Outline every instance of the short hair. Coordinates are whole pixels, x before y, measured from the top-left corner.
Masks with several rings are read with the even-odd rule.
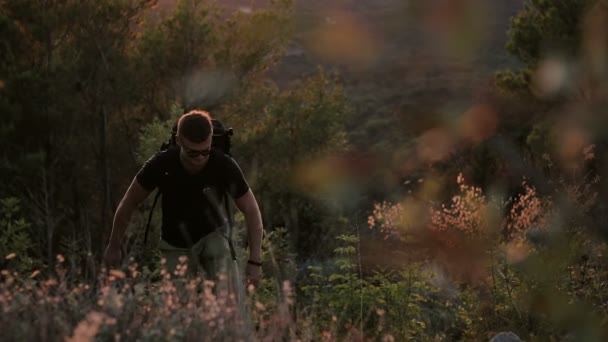
[[[177,132],[178,136],[183,137],[192,142],[196,143],[200,143],[208,139],[212,132],[212,126],[211,117],[208,112],[200,110],[192,110],[185,114],[184,114],[179,118],[178,123]]]

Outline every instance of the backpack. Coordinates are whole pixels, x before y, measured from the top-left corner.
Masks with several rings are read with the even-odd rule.
[[[218,150],[231,157],[231,138],[233,134],[233,128],[226,128],[220,120],[216,119],[212,119],[213,132],[212,145],[212,149]],[[176,140],[177,130],[177,120],[172,129],[169,139],[162,144],[159,149],[158,152],[166,150],[171,147],[177,146]],[[149,214],[144,237],[144,248],[147,244],[148,236],[152,215],[157,202],[161,194],[160,189],[158,189],[152,207]],[[229,227],[231,230],[233,221],[232,212],[228,198],[228,196],[224,196],[224,204],[228,220]],[[224,236],[228,239],[229,246],[233,260],[236,260],[236,253],[231,236],[231,232],[229,232],[228,236]]]
[[[230,156],[232,156],[231,151],[231,137],[233,134],[233,128],[226,128],[220,120],[216,119],[212,119],[213,132],[212,147],[213,149],[217,149]],[[173,146],[176,146],[177,122],[173,125],[169,139],[162,144],[158,151],[163,151]]]

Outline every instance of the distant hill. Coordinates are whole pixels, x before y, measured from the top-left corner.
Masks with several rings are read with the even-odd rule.
[[[406,143],[414,135],[438,122],[446,111],[457,111],[468,106],[476,93],[492,79],[495,71],[517,63],[505,51],[509,21],[523,6],[523,0],[510,1],[492,0],[427,0],[416,5],[408,5],[403,0],[350,0],[336,1],[309,0],[296,2],[296,36],[288,55],[271,73],[282,84],[314,72],[317,65],[322,64],[325,68],[339,71],[356,110],[356,116],[349,125],[351,140],[360,147],[373,146],[382,149],[388,144]],[[360,54],[360,57],[350,57],[332,49]],[[330,42],[319,44],[315,41],[324,39]]]
[[[440,120],[440,112],[466,107],[478,89],[491,80],[495,71],[517,63],[504,50],[510,18],[523,7],[523,0],[435,0],[415,1],[393,0],[300,0],[295,2],[295,37],[284,59],[269,74],[282,86],[287,86],[294,81],[315,73],[318,65],[338,72],[356,110],[356,114],[349,126],[351,139],[357,146],[381,146],[385,143],[402,142]],[[251,0],[221,0],[220,4],[234,10],[251,6]],[[159,0],[159,9],[170,9],[175,0]],[[253,2],[256,7],[268,6],[269,0]]]

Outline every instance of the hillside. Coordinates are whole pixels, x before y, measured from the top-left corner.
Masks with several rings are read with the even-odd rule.
[[[465,109],[479,90],[493,77],[494,71],[513,63],[504,50],[509,20],[521,7],[523,1],[426,1],[424,5],[408,6],[399,0],[351,1],[301,1],[297,3],[296,35],[293,49],[273,73],[276,79],[288,81],[312,72],[318,64],[340,72],[357,112],[350,125],[351,139],[358,147],[375,146],[383,150],[387,143],[404,143],[413,135],[440,120],[437,114]]]
[[[352,142],[359,147],[370,146],[383,149],[389,144],[404,144],[413,136],[443,119],[439,116],[465,110],[476,94],[485,88],[496,70],[515,63],[504,51],[509,20],[523,5],[523,1],[441,0],[430,0],[413,5],[401,0],[295,0],[294,39],[284,59],[270,72],[270,76],[283,87],[303,77],[315,73],[319,65],[338,73],[357,113],[348,126]],[[250,8],[252,2],[247,0],[222,1],[221,5],[233,10]],[[175,0],[160,0],[157,7],[167,11],[174,5]],[[266,7],[270,1],[254,1],[254,7]]]

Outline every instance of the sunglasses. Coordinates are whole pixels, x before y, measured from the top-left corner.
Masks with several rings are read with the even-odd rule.
[[[191,149],[187,147],[182,146],[182,148],[187,156],[194,158],[198,157],[199,155],[205,157],[211,154],[212,148],[213,147],[209,147],[208,149],[203,150],[199,150]]]

